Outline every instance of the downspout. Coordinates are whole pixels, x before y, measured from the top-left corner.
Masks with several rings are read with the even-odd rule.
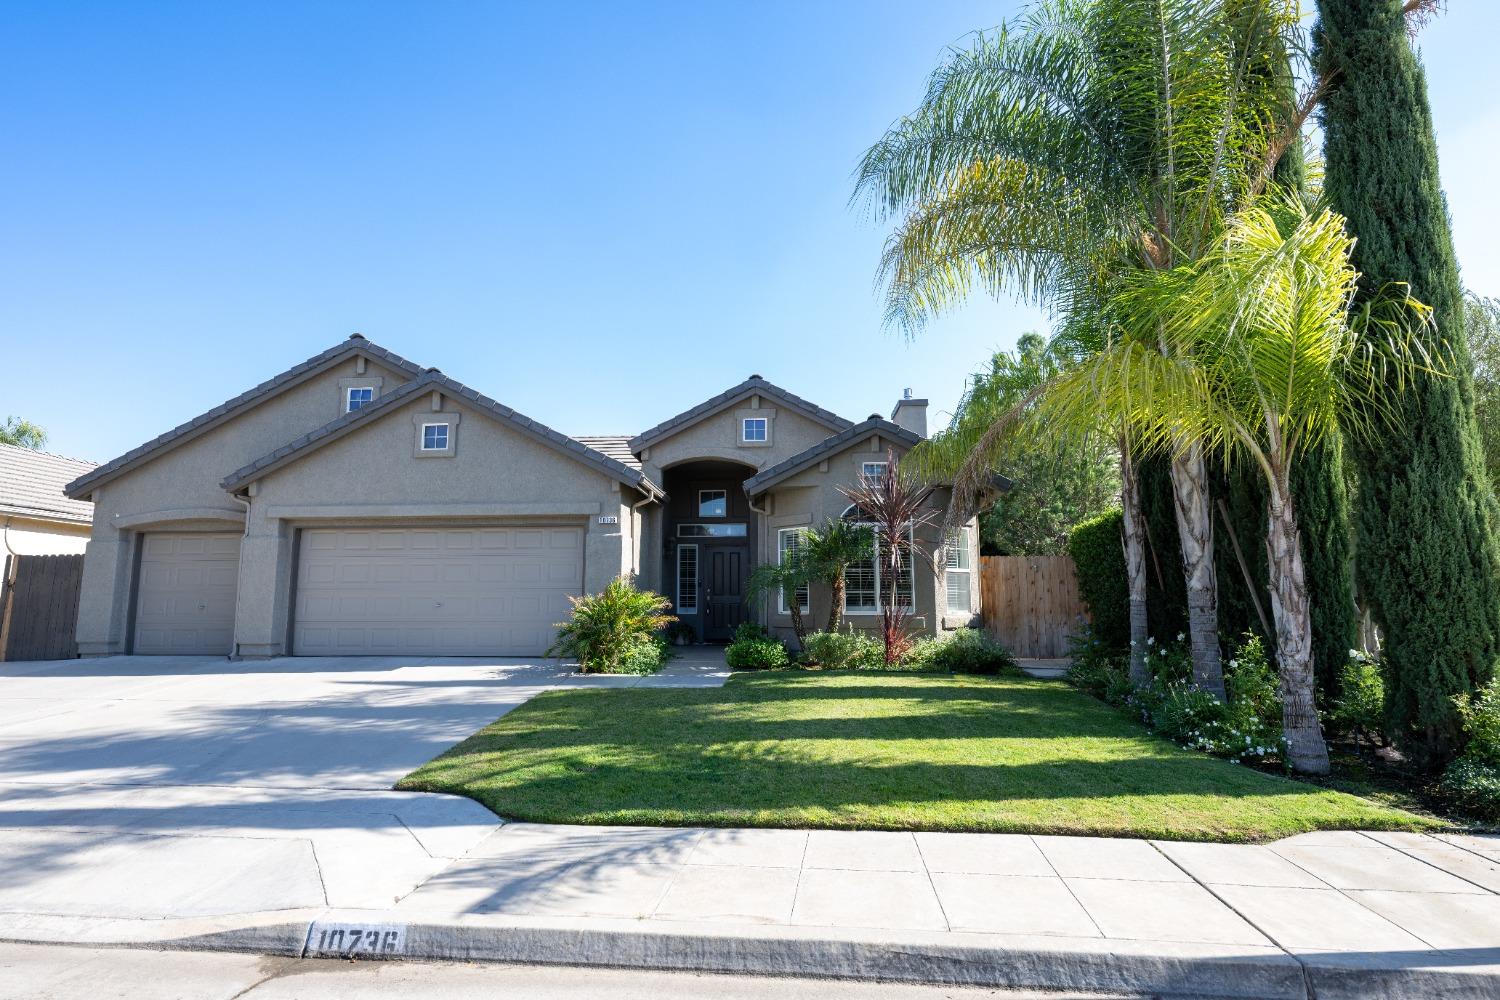
[[[235,624],[237,629],[238,619],[238,607],[239,585],[242,568],[244,546],[243,541],[248,538],[250,519],[251,502],[250,497],[231,492],[230,496],[232,500],[243,504],[245,509],[245,526],[242,535],[242,542],[237,559],[236,598]],[[241,658],[239,644],[237,640],[233,644],[232,653],[228,659],[237,661]]]
[[[769,529],[768,521],[770,514],[768,508],[756,506],[754,499],[747,492],[747,503],[748,509],[762,517],[762,526],[767,530],[758,532],[758,540],[762,546],[766,545]],[[763,624],[770,617],[769,595],[763,595],[761,600]],[[763,495],[768,497],[769,493]]]
[[[641,500],[631,504],[632,518],[631,529],[634,536],[633,559],[632,574],[638,577],[641,569],[640,559],[641,547],[640,542],[641,536],[644,532],[644,514],[640,516],[641,529],[637,532],[636,515],[643,506],[658,499],[650,489],[641,489],[645,495]]]

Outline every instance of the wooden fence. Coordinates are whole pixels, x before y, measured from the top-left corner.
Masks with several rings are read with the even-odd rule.
[[[46,556],[10,556],[6,561],[4,578],[0,578],[0,661],[38,660],[71,658],[77,655],[75,634],[84,557],[80,555],[50,555]]]
[[[1087,610],[1079,595],[1073,559],[1068,556],[986,556],[981,559],[981,593],[982,611],[987,631],[1019,658],[1062,658],[1068,654],[1070,636],[1077,630],[1079,618],[1088,618]]]

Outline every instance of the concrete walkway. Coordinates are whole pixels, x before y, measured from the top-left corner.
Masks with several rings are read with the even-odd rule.
[[[283,954],[494,960],[1230,997],[1500,996],[1500,837],[1326,833],[1255,846],[968,834],[570,827],[507,824],[469,800],[388,791],[398,777],[525,699],[558,686],[719,685],[725,677],[719,653],[697,650],[657,678],[583,678],[550,664],[453,660],[280,660],[254,664],[156,659],[72,661],[0,673],[0,939],[221,949]]]

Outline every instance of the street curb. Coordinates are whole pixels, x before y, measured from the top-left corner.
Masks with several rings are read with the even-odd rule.
[[[441,960],[583,966],[907,982],[940,985],[1136,993],[1221,1000],[1396,1000],[1418,996],[1460,1000],[1500,997],[1500,948],[1461,952],[1293,956],[1276,947],[924,931],[891,932],[747,925],[706,928],[702,925],[633,920],[473,915],[447,921],[424,920],[399,911],[303,910],[224,917],[159,920],[0,915],[0,940],[85,946],[241,952],[297,957],[352,957],[391,960]]]

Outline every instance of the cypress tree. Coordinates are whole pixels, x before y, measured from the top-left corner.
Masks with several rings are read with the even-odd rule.
[[[1375,442],[1359,443],[1360,507],[1357,518],[1358,570],[1362,590],[1382,628],[1388,724],[1400,744],[1418,763],[1438,767],[1459,749],[1463,737],[1452,699],[1486,681],[1493,673],[1500,644],[1500,555],[1495,536],[1495,507],[1475,427],[1459,277],[1438,170],[1437,152],[1423,71],[1407,35],[1401,0],[1319,0],[1318,67],[1329,84],[1323,111],[1327,196],[1358,239],[1353,262],[1363,274],[1361,293],[1368,297],[1390,282],[1408,282],[1415,297],[1433,308],[1435,325],[1428,335],[1446,346],[1456,361],[1454,378],[1416,376],[1404,398],[1405,426]]]

